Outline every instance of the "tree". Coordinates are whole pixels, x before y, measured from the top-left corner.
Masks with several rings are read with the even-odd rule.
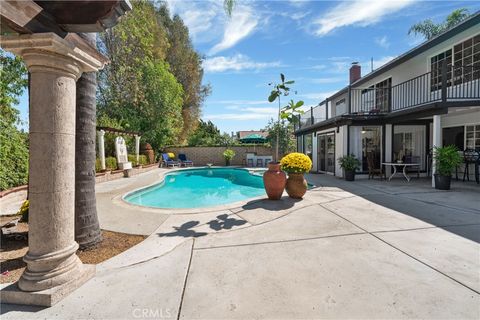
[[[189,136],[188,141],[188,146],[211,146],[228,143],[225,138],[225,137],[221,135],[220,130],[210,121],[206,122],[200,119],[199,124],[193,133]]]
[[[268,132],[267,139],[271,146],[276,148],[278,147],[279,153],[282,156],[288,153],[296,151],[296,145],[295,141],[293,123],[283,120],[279,122],[271,119],[265,129]],[[277,142],[278,140],[278,146]]]
[[[170,70],[177,80],[183,86],[183,98],[182,115],[184,124],[181,132],[178,138],[178,143],[182,144],[190,134],[194,131],[198,124],[202,103],[211,90],[209,85],[202,85],[203,72],[202,65],[202,58],[195,50],[190,39],[188,29],[180,17],[176,15],[171,18],[166,4],[163,4],[157,11],[157,21],[166,29],[169,44],[166,59],[170,66]]]
[[[10,55],[0,48],[0,190],[4,190],[9,188],[28,183],[28,161],[29,157],[28,144],[28,135],[22,131],[18,130],[17,126],[20,122],[19,111],[12,106],[18,103],[18,96],[23,93],[28,84],[26,67],[21,59]]]
[[[97,115],[117,120],[124,129],[142,132],[145,139],[155,150],[170,144],[183,143],[188,135],[195,129],[200,113],[200,108],[208,89],[201,84],[203,73],[200,56],[195,52],[189,38],[188,31],[179,17],[170,18],[168,11],[163,5],[156,9],[150,1],[138,1],[133,3],[134,10],[122,19],[119,24],[102,35],[100,48],[112,61],[99,75],[99,102]]]
[[[96,136],[96,95],[97,81],[95,72],[83,73],[77,82],[76,91],[76,125],[75,148],[75,238],[81,249],[92,247],[101,242],[102,236],[98,218],[96,206],[95,185],[95,170],[96,152],[95,148]],[[78,34],[83,38],[91,45],[96,47],[96,34],[91,33],[89,34]]]
[[[421,22],[415,24],[409,29],[408,34],[414,33],[415,35],[419,34],[423,35],[424,38],[428,40],[449,29],[466,19],[470,16],[468,9],[464,8],[460,8],[455,10],[447,16],[443,22],[439,23],[434,23],[431,19],[427,19]]]
[[[296,114],[303,113],[299,108],[305,103],[302,101],[294,102],[292,99],[287,106],[281,107],[281,96],[287,97],[290,93],[290,87],[286,86],[289,85],[294,84],[294,80],[285,81],[285,76],[281,72],[280,77],[280,83],[269,83],[273,88],[267,100],[271,103],[278,100],[278,117],[277,124],[279,127],[281,126],[280,121],[281,119],[285,120],[286,119],[292,122],[296,120]],[[279,161],[279,147],[280,143],[279,140],[280,138],[278,133],[277,135],[275,144],[275,160]]]

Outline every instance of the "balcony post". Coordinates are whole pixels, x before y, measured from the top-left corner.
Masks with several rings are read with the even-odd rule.
[[[351,109],[352,111],[351,106],[351,87],[349,84],[348,89],[348,114],[351,114]]]
[[[330,119],[329,118],[328,109],[328,98],[325,99],[326,105],[325,103],[326,108],[325,109],[326,120]]]
[[[442,86],[441,91],[441,100],[442,102],[446,102],[447,98],[447,65],[446,61],[443,61],[441,69]]]
[[[434,115],[433,118],[433,147],[433,158],[435,158],[436,151],[435,148],[437,147],[441,147],[442,140],[441,133],[441,115]],[[435,179],[436,167],[434,159],[432,161],[432,187],[435,187]]]

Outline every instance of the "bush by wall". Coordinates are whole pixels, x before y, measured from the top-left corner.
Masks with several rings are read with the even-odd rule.
[[[148,164],[148,159],[147,159],[146,155],[139,155],[139,159],[138,164],[136,160],[136,155],[128,155],[128,161],[132,163],[132,166],[144,165]]]
[[[139,155],[139,159],[138,164],[136,160],[136,155],[128,155],[128,161],[131,162],[134,167],[138,165],[146,165],[148,164],[148,160],[146,155]],[[117,162],[115,157],[106,157],[105,162],[107,171],[108,170],[116,170],[117,168]],[[96,161],[95,166],[96,172],[100,172],[101,170],[101,163],[99,158],[97,158]]]

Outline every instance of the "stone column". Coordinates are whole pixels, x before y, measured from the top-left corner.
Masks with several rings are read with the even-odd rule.
[[[104,62],[88,54],[64,39],[52,33],[1,37],[0,43],[4,49],[22,57],[26,64],[31,75],[29,116],[30,130],[29,134],[30,148],[29,171],[29,249],[24,259],[28,266],[18,282],[19,291],[14,294],[2,293],[2,302],[44,305],[52,305],[93,276],[95,271],[94,266],[83,265],[76,254],[79,245],[74,241],[75,156],[75,115],[76,81],[83,71],[95,71],[103,67]]]
[[[140,136],[136,135],[135,136],[135,146],[136,158],[137,164],[139,164],[139,160],[140,144]]]
[[[101,164],[101,168],[102,170],[106,170],[105,156],[104,139],[105,132],[104,130],[100,130],[99,132],[98,130],[98,147],[100,160]]]
[[[432,141],[433,141],[432,145],[433,149],[433,157],[435,157],[435,147],[441,147],[442,142],[441,131],[441,115],[434,115],[433,118],[433,135],[432,133],[433,138]],[[436,167],[434,159],[432,159],[432,187],[435,187],[435,180],[434,175],[436,172]]]

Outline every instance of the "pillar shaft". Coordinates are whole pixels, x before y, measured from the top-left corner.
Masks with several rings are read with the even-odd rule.
[[[83,265],[75,253],[79,245],[74,240],[75,170],[75,117],[76,81],[83,71],[94,71],[102,67],[103,63],[87,54],[67,41],[52,33],[1,37],[1,43],[3,48],[16,54],[23,58],[30,73],[30,129],[29,206],[29,249],[24,259],[28,266],[17,284],[22,291],[43,291],[49,289],[63,288],[61,292],[69,291],[63,285],[69,285],[70,289],[79,284],[79,279],[85,277]]]
[[[137,165],[139,164],[139,160],[140,144],[140,136],[136,135],[135,136],[135,149]]]
[[[433,156],[435,159],[435,147],[441,147],[442,142],[441,129],[441,116],[439,115],[434,115],[433,118],[433,132],[432,136],[433,146],[432,144],[433,150]],[[436,172],[436,168],[435,161],[436,160],[432,159],[432,187],[435,187],[435,180],[434,175]]]
[[[98,130],[98,147],[100,160],[101,164],[101,168],[102,170],[106,170],[105,155],[104,138],[105,132],[104,130],[100,130],[99,132]]]

